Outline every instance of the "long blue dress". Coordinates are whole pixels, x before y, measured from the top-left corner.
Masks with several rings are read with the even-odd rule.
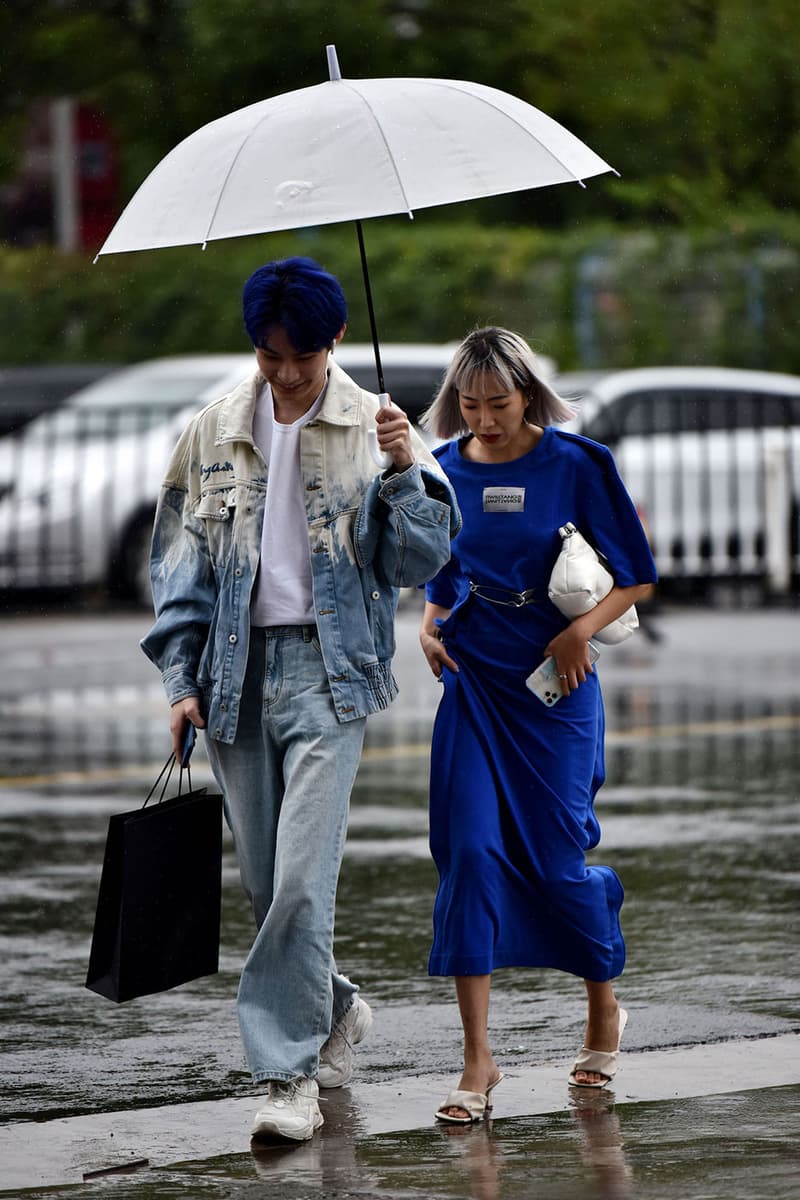
[[[452,611],[441,625],[442,640],[460,672],[443,671],[444,689],[434,726],[431,761],[430,846],[440,877],[434,910],[434,938],[429,963],[430,975],[485,974],[504,966],[554,967],[597,982],[612,979],[622,971],[626,953],[619,920],[624,888],[610,867],[585,865],[585,854],[600,841],[593,800],[604,779],[604,714],[597,673],[549,709],[526,688],[525,679],[542,660],[546,644],[569,623],[547,598],[547,581],[562,543],[557,529],[570,520],[606,557],[619,586],[656,581],[655,567],[644,532],[607,447],[548,426],[538,444],[523,457],[503,464],[483,464],[462,457],[463,441],[446,443],[435,452],[456,492],[464,524],[453,544],[451,562],[426,586],[427,599]],[[497,595],[534,588],[535,602],[520,608],[501,606],[469,593],[470,580]]]

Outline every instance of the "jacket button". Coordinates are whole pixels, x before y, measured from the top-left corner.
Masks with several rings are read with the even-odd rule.
[[[215,731],[214,736],[218,739],[222,737],[222,729],[218,727]]]
[[[237,577],[241,577],[243,573],[242,569],[240,568],[236,568],[235,571],[235,576]]]
[[[380,592],[377,590],[373,590],[371,593],[371,599],[376,600],[380,599]]]
[[[231,634],[228,639],[230,644],[235,644],[238,640],[237,635],[235,634]]]
[[[220,507],[219,511],[219,515],[224,517],[225,516],[226,516],[228,511],[227,507],[223,505],[223,506]]]

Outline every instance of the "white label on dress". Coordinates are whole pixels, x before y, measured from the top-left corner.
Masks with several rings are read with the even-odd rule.
[[[525,487],[486,487],[483,491],[483,512],[524,512]]]

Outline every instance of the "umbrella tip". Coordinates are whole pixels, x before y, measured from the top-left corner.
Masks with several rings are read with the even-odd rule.
[[[335,45],[330,44],[326,46],[327,61],[330,81],[336,81],[342,78],[338,61]]]

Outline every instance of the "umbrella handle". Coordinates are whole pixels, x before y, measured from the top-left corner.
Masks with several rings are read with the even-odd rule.
[[[392,456],[389,454],[380,450],[378,446],[377,437],[377,432],[371,429],[368,433],[368,440],[373,459],[379,467],[384,469],[392,465]],[[383,392],[378,395],[379,407],[384,408],[389,405],[390,398],[388,393]]]

